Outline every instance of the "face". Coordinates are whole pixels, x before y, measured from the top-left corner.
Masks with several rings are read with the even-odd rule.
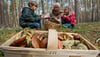
[[[59,7],[57,7],[53,9],[56,11],[59,11]]]
[[[69,9],[67,8],[66,7],[64,12],[68,14],[69,13]]]
[[[31,4],[30,6],[32,10],[36,10],[37,8],[37,7],[33,5],[33,7]]]

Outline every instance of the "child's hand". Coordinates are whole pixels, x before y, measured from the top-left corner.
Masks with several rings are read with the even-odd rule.
[[[51,19],[51,17],[47,17],[44,19]]]
[[[66,15],[63,16],[66,17]]]
[[[57,17],[53,16],[53,19],[57,19]]]
[[[41,18],[44,19],[44,15],[42,15]]]

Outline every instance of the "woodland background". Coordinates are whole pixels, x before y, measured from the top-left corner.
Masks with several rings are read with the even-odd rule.
[[[73,8],[76,14],[77,23],[83,23],[92,22],[96,22],[100,21],[100,15],[99,17],[100,13],[100,5],[99,7],[100,3],[100,0],[33,0],[37,2],[38,6],[36,13],[38,14],[42,14],[50,12],[54,4],[54,3],[59,2],[61,5],[61,9],[63,10],[65,6],[69,6]],[[0,27],[18,27],[19,25],[19,18],[21,14],[22,8],[27,6],[27,4],[29,0],[0,0]]]

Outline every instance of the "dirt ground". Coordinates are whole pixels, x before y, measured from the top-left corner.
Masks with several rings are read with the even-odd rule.
[[[58,29],[57,30],[57,31],[70,32],[79,33],[80,34],[89,41],[93,44],[100,50],[100,41],[99,44],[95,44],[95,40],[96,42],[97,38],[100,38],[100,22],[98,22],[94,23],[96,22],[92,23],[80,24],[76,25],[74,29],[68,29],[67,27],[67,29],[63,27],[61,27]],[[0,45],[10,38],[17,33],[23,29],[19,28],[0,28]],[[1,57],[1,54],[0,56]]]

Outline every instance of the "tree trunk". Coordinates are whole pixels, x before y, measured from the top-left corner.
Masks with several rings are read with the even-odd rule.
[[[6,27],[9,27],[9,21],[8,10],[8,3],[6,2],[8,2],[7,0],[4,4],[6,5],[4,6],[5,12],[5,23]]]
[[[87,0],[85,0],[85,16],[84,14],[85,18],[85,22],[89,21],[88,20],[87,15]]]
[[[40,13],[40,6],[41,2],[39,0],[39,15]]]
[[[22,5],[21,0],[19,0],[19,5],[18,9],[19,13],[19,16],[21,16],[21,3]]]
[[[61,10],[63,10],[64,6],[63,8],[64,2],[63,1],[65,0],[61,0]]]
[[[51,9],[53,9],[53,0],[51,0]]]
[[[5,26],[5,20],[4,9],[4,0],[0,0],[1,8],[1,26],[5,27],[3,26]]]
[[[91,0],[91,4],[92,10],[92,22],[94,22],[94,16],[95,18],[94,13],[94,6],[95,8],[94,0]]]
[[[78,12],[79,9],[78,4],[78,0],[75,0],[75,9],[76,17],[77,23],[79,23],[79,19]]]
[[[44,8],[44,0],[41,0],[42,6],[42,14],[44,14],[45,13]]]
[[[13,0],[11,1],[12,9],[12,23],[13,27],[16,27],[16,17],[15,6],[15,0]]]
[[[48,6],[49,0],[46,0],[47,4],[47,12],[49,12],[49,4]]]
[[[97,13],[96,11],[97,15],[97,21],[99,21],[99,0],[96,0],[97,8]]]
[[[22,2],[22,8],[26,6],[25,5],[24,0],[20,1]]]
[[[17,13],[16,18],[16,24],[18,27],[19,23],[19,15],[18,4],[19,0],[16,0],[16,15]]]
[[[92,21],[91,19],[92,19],[91,15],[92,17],[92,9],[91,11],[92,7],[91,4],[91,0],[88,0],[88,7],[87,7],[89,10],[88,16],[89,20],[89,22],[93,22]]]
[[[71,6],[71,1],[69,0],[69,6]]]
[[[1,0],[0,1],[0,24],[3,24],[2,23],[2,16],[1,18],[2,14],[2,9],[1,11],[2,7],[1,4]],[[1,28],[1,25],[0,26]]]
[[[83,15],[84,17],[84,12],[80,10],[82,9],[80,7],[79,10],[79,20],[80,18],[79,22],[82,23],[84,22],[84,18]],[[81,7],[83,4],[83,0],[81,0],[80,5],[81,3]]]
[[[98,15],[100,15],[100,10],[99,11],[100,7],[99,5],[98,11]],[[100,1],[98,2],[99,4],[100,6]],[[99,17],[99,22],[100,20],[100,16]]]
[[[89,15],[87,9],[88,11],[88,0],[86,0],[86,18],[89,23],[89,18],[88,17]]]
[[[10,27],[11,24],[11,20],[10,11],[9,0],[7,0],[7,7],[8,11],[7,9],[8,18],[9,20],[8,21]]]

